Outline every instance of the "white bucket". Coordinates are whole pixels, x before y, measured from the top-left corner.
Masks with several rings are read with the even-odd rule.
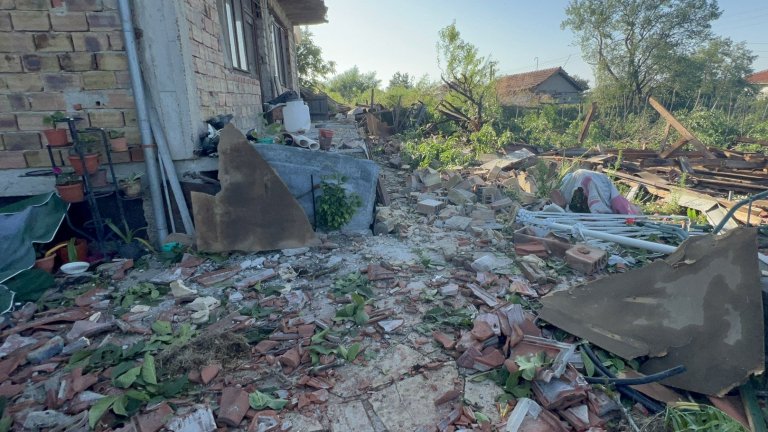
[[[309,131],[311,128],[311,122],[309,108],[302,99],[287,102],[283,109],[284,127],[287,132],[292,133]]]

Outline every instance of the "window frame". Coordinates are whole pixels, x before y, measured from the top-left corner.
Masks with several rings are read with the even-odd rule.
[[[279,84],[284,88],[288,88],[291,84],[290,77],[289,53],[287,51],[287,47],[289,43],[288,38],[287,31],[284,25],[275,17],[274,13],[272,13],[271,25],[272,35],[272,51],[275,59],[276,73]]]
[[[219,4],[221,8],[220,17],[224,42],[230,67],[235,71],[258,78],[260,73],[259,60],[259,52],[257,34],[257,25],[256,21],[260,16],[260,2],[256,0],[221,0]]]

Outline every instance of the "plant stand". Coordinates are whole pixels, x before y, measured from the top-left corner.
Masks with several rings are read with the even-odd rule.
[[[76,122],[83,119],[78,117],[69,117],[54,123],[67,123],[73,142],[66,146],[55,146],[56,150],[73,149],[85,167],[85,155],[82,148],[79,133],[86,132],[99,134],[103,145],[103,154],[106,158],[112,182],[111,186],[96,188],[91,184],[91,180],[87,171],[81,176],[85,187],[85,196],[92,219],[85,223],[81,230],[75,227],[68,215],[66,217],[68,225],[77,233],[96,243],[100,252],[105,251],[106,225],[98,206],[97,199],[112,196],[117,205],[121,220],[124,224],[126,220],[123,204],[118,192],[118,184],[113,165],[109,140],[105,130],[101,128],[87,128],[82,131],[77,131]],[[52,146],[47,145],[51,166],[55,173],[57,166],[53,153]],[[90,236],[84,232],[87,227],[94,233]]]

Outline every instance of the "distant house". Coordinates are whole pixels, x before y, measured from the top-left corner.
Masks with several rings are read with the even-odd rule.
[[[581,99],[582,92],[586,89],[569,75],[560,67],[553,68],[499,77],[497,84],[497,92],[501,106],[516,106],[529,107],[544,104],[555,104],[578,103]]]
[[[757,87],[761,98],[768,98],[768,69],[766,69],[749,75],[746,77],[746,81],[751,84]]]

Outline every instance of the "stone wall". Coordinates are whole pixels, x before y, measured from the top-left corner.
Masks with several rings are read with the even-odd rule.
[[[45,167],[50,165],[45,138],[41,131],[47,128],[42,119],[56,111],[62,111],[83,118],[78,127],[100,127],[125,131],[130,145],[140,144],[134,101],[131,89],[116,0],[0,0],[0,169]],[[131,161],[131,153],[140,159],[141,151],[114,153],[113,160],[118,163]],[[66,155],[57,149],[54,153],[57,163],[66,162]]]

